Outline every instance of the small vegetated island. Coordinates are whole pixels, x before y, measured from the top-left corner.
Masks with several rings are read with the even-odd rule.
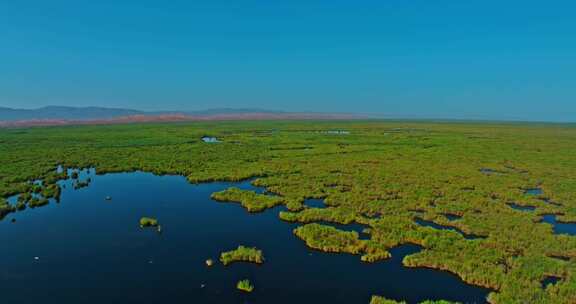
[[[147,227],[157,227],[159,224],[157,219],[149,217],[142,217],[139,221],[140,227],[144,228]]]
[[[251,180],[253,184],[267,189],[264,193],[232,188],[212,194],[215,200],[239,203],[250,212],[260,212],[276,206],[285,206],[278,219],[299,224],[293,234],[315,250],[356,255],[365,262],[381,261],[390,257],[389,249],[405,244],[418,245],[422,250],[405,257],[402,262],[405,267],[423,267],[450,272],[468,284],[489,288],[488,302],[494,304],[521,303],[576,303],[576,237],[566,229],[557,229],[556,225],[576,225],[576,129],[575,125],[547,124],[441,123],[365,121],[284,121],[254,122],[244,121],[165,124],[148,124],[10,129],[0,129],[0,213],[1,217],[57,201],[60,195],[59,181],[69,178],[68,169],[96,168],[96,174],[142,171],[157,174],[175,174],[185,176],[191,183]],[[222,262],[226,264],[236,261],[262,262],[262,253],[254,248],[240,247],[221,256]],[[361,238],[357,232],[343,230],[330,224],[359,224],[367,228],[369,238]],[[307,199],[324,199],[325,206],[317,208],[304,205]],[[372,303],[395,303],[375,293]],[[207,133],[219,140],[216,145],[201,140]],[[147,219],[142,226],[158,225],[151,219]],[[345,131],[333,135],[333,130]]]
[[[245,292],[252,292],[254,289],[254,287],[252,283],[247,279],[243,280],[242,280],[237,283],[237,289],[238,289]]]
[[[223,191],[214,193],[211,195],[212,199],[223,202],[238,202],[245,208],[250,212],[259,212],[272,207],[282,204],[283,200],[282,198],[265,195],[258,194],[252,191],[248,191],[239,189],[234,187]]]
[[[402,301],[398,301],[387,299],[383,297],[377,296],[373,296],[370,302],[370,304],[406,304],[406,302]],[[421,304],[459,304],[457,303],[443,300],[433,301],[427,300],[429,301],[425,301],[418,303]]]
[[[230,251],[222,252],[220,256],[220,260],[223,265],[228,265],[234,262],[249,262],[258,264],[262,264],[264,261],[264,259],[262,251],[254,247],[247,247],[240,245],[235,249]]]

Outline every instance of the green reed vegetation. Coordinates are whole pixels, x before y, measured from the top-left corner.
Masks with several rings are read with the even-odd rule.
[[[409,267],[427,267],[451,272],[470,284],[492,288],[488,301],[492,303],[576,303],[576,236],[554,234],[552,225],[541,222],[543,214],[554,214],[559,222],[576,222],[576,126],[556,124],[501,124],[360,121],[299,121],[245,122],[218,122],[0,129],[0,199],[0,216],[38,205],[40,199],[57,198],[56,181],[68,178],[66,170],[58,174],[56,168],[60,165],[65,169],[96,168],[97,174],[140,170],[157,174],[176,174],[185,176],[192,183],[216,181],[237,181],[254,178],[253,184],[264,187],[271,195],[231,189],[215,194],[215,198],[240,203],[250,211],[259,211],[282,204],[290,209],[279,214],[282,220],[307,224],[295,234],[316,249],[359,254],[363,260],[372,261],[389,257],[388,249],[407,243],[421,245],[422,251],[405,257],[403,264]],[[338,223],[359,223],[370,228],[370,240],[361,240],[352,233],[315,226],[318,221]],[[413,221],[417,218],[456,228],[466,234],[483,236],[477,239],[466,239],[458,232],[421,226]],[[301,204],[307,198],[323,198],[327,208],[306,208]],[[222,140],[217,144],[205,144],[200,140],[204,134],[211,134]],[[562,278],[555,284],[542,287],[541,280],[551,276]],[[536,208],[532,211],[514,210],[509,203]],[[347,130],[351,134],[343,135],[326,134],[327,130]],[[542,188],[542,194],[532,195],[524,193],[529,188]],[[6,204],[4,199],[19,194],[16,204]],[[450,221],[445,214],[456,215],[458,219]]]
[[[77,181],[73,184],[73,188],[76,190],[87,187],[89,186],[90,182],[91,181],[87,180],[85,181]]]
[[[144,228],[145,227],[158,227],[159,224],[157,219],[149,217],[142,217],[139,221],[140,227]]]
[[[294,234],[305,242],[308,247],[318,250],[328,252],[358,254],[364,253],[360,259],[365,262],[374,262],[378,260],[389,258],[390,254],[385,247],[371,240],[360,240],[357,231],[343,231],[331,226],[313,223],[301,226],[293,230]]]
[[[0,217],[2,218],[6,216],[8,214],[15,211],[18,208],[15,206],[13,206],[8,203],[5,199],[0,199]]]
[[[49,204],[49,200],[45,198],[32,198],[28,203],[28,207],[33,208],[44,206],[48,204]]]
[[[238,289],[245,292],[252,292],[254,289],[254,287],[252,283],[247,279],[243,280],[242,280],[237,283],[237,289]]]
[[[294,234],[306,242],[305,243],[308,247],[326,252],[344,252],[353,254],[357,254],[364,250],[366,246],[366,242],[359,239],[358,233],[354,231],[342,231],[330,226],[313,223],[314,224],[308,224],[294,229]]]
[[[398,301],[387,299],[383,297],[377,296],[373,296],[371,299],[370,304],[406,304],[406,302],[402,301]],[[459,304],[456,302],[452,302],[443,300],[433,301],[428,300],[426,301],[420,302],[420,304]]]
[[[247,247],[240,245],[235,249],[230,251],[222,252],[220,256],[220,260],[224,265],[228,265],[234,262],[249,262],[258,264],[262,264],[264,261],[264,259],[262,251],[254,247]]]
[[[222,191],[211,194],[211,198],[217,201],[224,202],[240,202],[240,204],[250,212],[260,212],[266,209],[282,204],[283,198],[271,196],[258,194],[253,191],[242,190],[234,187]]]

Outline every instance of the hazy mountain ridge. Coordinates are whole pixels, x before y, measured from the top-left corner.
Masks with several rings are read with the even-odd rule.
[[[47,106],[36,109],[19,109],[4,107],[0,107],[0,121],[44,120],[71,120],[78,121],[93,120],[112,119],[129,116],[142,115],[148,116],[167,115],[175,115],[198,116],[211,115],[259,113],[279,114],[284,112],[258,109],[234,109],[230,108],[214,109],[210,109],[198,111],[143,111],[131,109],[99,107],[80,107],[58,106]]]
[[[141,115],[145,112],[129,109],[94,107],[77,107],[55,106],[48,106],[36,109],[16,109],[4,107],[0,108],[0,121],[36,120],[51,120],[55,119],[62,120],[81,120],[104,119],[108,119],[116,117],[135,115]]]
[[[163,111],[151,112],[120,108],[88,107],[49,106],[37,109],[16,109],[4,107],[0,107],[0,127],[16,127],[85,124],[107,124],[141,122],[199,121],[214,120],[254,120],[307,119],[354,119],[361,118],[361,116],[352,114],[310,113],[303,113],[244,108],[240,109],[229,108],[211,109],[196,111]]]

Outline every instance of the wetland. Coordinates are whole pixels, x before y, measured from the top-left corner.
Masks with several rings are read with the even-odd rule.
[[[360,121],[296,121],[218,122],[0,129],[0,238],[6,245],[0,256],[0,277],[4,287],[3,298],[10,303],[35,303],[52,297],[62,303],[138,302],[205,303],[368,303],[372,301],[423,302],[430,299],[475,303],[576,303],[576,200],[576,161],[572,152],[576,147],[576,129],[574,125]],[[231,260],[250,261],[265,256],[265,263],[215,263],[222,253],[239,247],[246,246]],[[218,144],[201,140],[207,134],[218,140]],[[332,130],[346,130],[346,134],[331,134]]]
[[[52,201],[50,205],[23,213],[10,214],[7,219],[18,218],[17,225],[5,219],[0,225],[0,240],[13,245],[3,251],[1,264],[4,288],[10,291],[3,294],[3,298],[11,303],[17,303],[30,285],[35,285],[35,292],[26,296],[26,302],[36,302],[55,293],[61,294],[61,302],[101,303],[105,292],[107,301],[129,303],[143,296],[151,302],[169,298],[171,303],[188,303],[190,298],[203,303],[293,303],[299,301],[345,303],[368,303],[374,293],[415,302],[430,299],[448,299],[466,302],[483,302],[489,290],[468,285],[449,273],[428,269],[412,269],[402,266],[402,257],[420,251],[419,246],[405,245],[392,249],[392,258],[373,265],[364,264],[357,256],[325,253],[307,248],[304,243],[292,234],[292,230],[302,225],[283,222],[278,218],[279,206],[253,215],[237,204],[222,205],[210,198],[212,193],[232,187],[246,191],[259,190],[248,181],[189,184],[185,178],[177,176],[157,176],[145,172],[117,173],[95,176],[92,170],[82,170],[81,176],[93,176],[89,187],[78,189],[71,187],[73,180],[62,180],[58,185],[65,186],[60,202]],[[257,245],[259,249],[242,246],[221,254],[222,266],[205,267],[206,257],[218,255],[225,248],[235,248],[238,242]],[[248,278],[257,288],[248,293],[236,291],[234,282]],[[160,220],[165,230],[162,234],[140,229],[135,222],[145,227],[158,225]],[[115,197],[113,202],[106,202],[105,196]],[[248,261],[256,263],[233,263],[233,261]],[[141,217],[142,213],[159,218]],[[441,290],[451,290],[451,294],[444,294]],[[263,261],[263,251],[267,261],[259,266]]]

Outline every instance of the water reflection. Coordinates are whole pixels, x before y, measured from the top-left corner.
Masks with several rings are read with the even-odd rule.
[[[552,225],[554,230],[554,233],[559,234],[561,234],[576,235],[576,223],[566,223],[558,222],[556,219],[556,215],[550,214],[548,214],[543,216],[542,221],[546,223],[548,223]]]
[[[78,170],[80,179],[92,177],[92,184],[78,191],[71,188],[72,180],[61,181],[61,185],[70,185],[63,190],[61,203],[9,215],[0,224],[0,241],[6,245],[0,253],[0,279],[3,285],[3,300],[7,303],[26,303],[43,302],[47,299],[60,303],[298,303],[368,303],[371,296],[375,294],[412,303],[432,299],[483,303],[489,290],[468,285],[450,273],[429,269],[407,268],[401,265],[403,257],[421,250],[417,246],[406,245],[391,250],[392,259],[371,264],[363,263],[358,256],[346,254],[329,254],[308,250],[303,242],[292,234],[292,229],[302,224],[285,223],[278,218],[279,207],[257,214],[249,214],[239,204],[218,204],[210,199],[210,194],[233,186],[246,190],[263,191],[246,181],[238,183],[221,182],[195,185],[189,184],[183,176],[160,176],[139,172],[96,175],[93,169]],[[225,267],[218,264],[209,268],[205,266],[205,259],[212,258],[217,261],[220,251],[241,245],[258,247],[263,250],[266,260],[263,266],[241,263]],[[139,228],[139,219],[143,216],[153,216],[162,223],[163,234]],[[235,290],[236,281],[247,277],[257,286],[253,294],[243,294]],[[362,233],[363,225],[334,225],[340,229]],[[18,218],[17,224],[8,223],[13,218]],[[105,201],[104,197],[112,197],[114,201]]]

